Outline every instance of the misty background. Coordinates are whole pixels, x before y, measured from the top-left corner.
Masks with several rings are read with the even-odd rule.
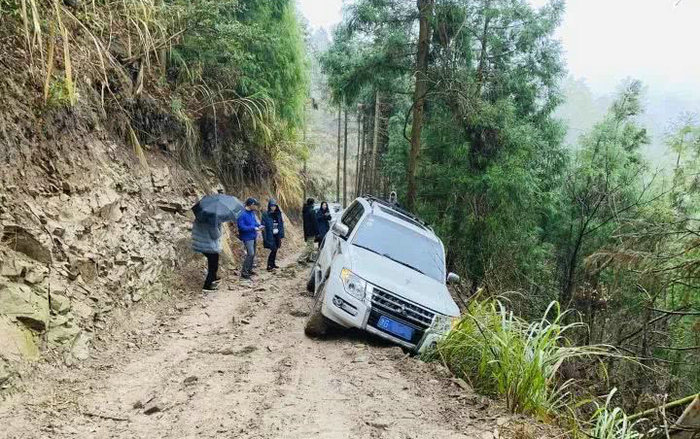
[[[568,0],[565,16],[557,32],[569,73],[561,84],[565,102],[557,109],[557,116],[567,124],[566,144],[575,146],[578,137],[590,129],[605,113],[620,85],[629,78],[640,79],[645,85],[644,114],[641,119],[650,134],[651,143],[643,149],[652,165],[667,169],[673,160],[665,144],[665,135],[677,120],[700,114],[700,59],[697,55],[697,43],[700,39],[700,29],[696,20],[700,15],[700,2],[695,0]],[[347,0],[297,0],[297,7],[308,30],[311,50],[321,54],[330,44],[333,27],[341,21],[342,9],[353,2]],[[312,96],[318,99],[324,95],[323,78],[317,61],[312,55]],[[327,135],[321,145],[330,149],[333,140]],[[536,7],[546,4],[546,0],[529,0]],[[332,126],[323,127],[313,123],[321,131],[332,132]]]

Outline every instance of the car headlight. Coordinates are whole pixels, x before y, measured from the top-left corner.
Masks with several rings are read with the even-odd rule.
[[[436,332],[446,334],[452,330],[459,322],[461,318],[451,316],[436,314],[432,327]]]
[[[350,270],[344,267],[341,272],[341,277],[346,293],[360,300],[364,299],[365,297],[367,286],[367,282],[355,274]]]

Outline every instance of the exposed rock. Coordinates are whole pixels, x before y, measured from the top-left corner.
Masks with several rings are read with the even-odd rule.
[[[44,331],[49,318],[48,304],[46,298],[36,295],[29,286],[13,283],[9,283],[4,285],[0,285],[0,312],[16,319],[31,329],[38,331]]]
[[[156,192],[159,192],[166,188],[170,185],[170,180],[171,178],[169,170],[166,168],[162,168],[160,169],[154,169],[151,174],[151,180],[153,187]]]
[[[19,359],[25,359],[32,360],[38,358],[39,351],[34,339],[33,332],[16,323],[8,316],[4,316],[0,315],[0,357]]]
[[[197,376],[190,376],[186,378],[184,378],[186,379],[182,382],[186,385],[192,384],[199,380]]]
[[[66,322],[61,325],[56,327],[50,326],[48,331],[47,336],[49,342],[55,345],[60,345],[72,342],[80,332],[80,329],[69,322]]]
[[[27,272],[24,277],[26,283],[34,285],[39,284],[44,281],[48,274],[48,269],[43,266],[33,266]]]
[[[131,299],[134,303],[138,302],[142,300],[142,295],[137,292],[135,292],[131,294]]]
[[[92,335],[85,331],[81,331],[78,335],[74,340],[72,344],[71,350],[71,354],[77,359],[81,361],[89,358],[89,344],[92,339]]]
[[[185,206],[181,203],[177,201],[167,200],[158,200],[155,205],[160,209],[166,212],[173,213],[184,213],[186,210]]]
[[[0,363],[0,388],[6,384],[10,379],[12,376],[12,374],[6,366],[2,363]]]
[[[49,245],[45,244],[43,239],[40,234],[36,234],[21,226],[14,224],[4,224],[2,238],[2,242],[10,248],[46,265],[51,262],[51,253]]]
[[[51,310],[59,314],[64,314],[68,312],[71,308],[71,303],[70,299],[66,297],[59,294],[51,294]]]
[[[2,262],[0,269],[0,275],[8,278],[15,279],[21,277],[24,273],[25,269],[24,265],[19,263],[16,259],[12,258],[8,258],[8,260]]]
[[[157,404],[150,404],[143,412],[144,414],[149,415],[163,411],[162,410],[162,408]]]

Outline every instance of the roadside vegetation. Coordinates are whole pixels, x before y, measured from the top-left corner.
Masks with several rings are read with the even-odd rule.
[[[439,349],[441,360],[480,391],[502,395],[511,410],[547,417],[555,414],[580,418],[581,431],[607,437],[631,437],[658,421],[653,412],[648,424],[628,422],[625,413],[636,413],[696,393],[700,386],[699,210],[700,125],[693,116],[681,115],[667,135],[668,151],[675,157],[675,166],[667,172],[658,171],[640,152],[650,137],[640,121],[644,108],[645,85],[631,78],[620,85],[606,115],[573,143],[565,143],[566,126],[553,115],[564,98],[560,86],[565,78],[565,63],[554,33],[561,20],[565,2],[553,0],[536,9],[526,0],[421,0],[416,3],[394,1],[360,0],[345,9],[343,23],[335,30],[333,43],[321,58],[333,104],[360,119],[361,132],[357,193],[387,194],[396,189],[404,205],[413,209],[434,226],[448,248],[448,268],[462,275],[463,281],[457,292],[464,303],[465,317]],[[510,301],[497,301],[506,293]]]
[[[25,78],[14,78],[26,88],[26,98],[34,101],[37,111],[83,111],[87,108],[99,112],[110,129],[131,144],[145,167],[143,149],[155,146],[167,147],[192,168],[210,167],[231,187],[272,185],[284,204],[301,197],[302,187],[295,163],[308,153],[301,141],[308,82],[303,30],[298,23],[294,1],[276,0],[261,2],[242,0],[181,0],[74,1],[0,0],[0,31],[7,65],[28,73]]]

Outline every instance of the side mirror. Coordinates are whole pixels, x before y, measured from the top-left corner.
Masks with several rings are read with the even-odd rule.
[[[332,231],[339,236],[344,238],[348,236],[349,230],[348,226],[338,221],[334,222],[332,227]]]
[[[460,276],[454,273],[450,272],[447,276],[447,283],[450,284],[458,283],[460,280]]]

